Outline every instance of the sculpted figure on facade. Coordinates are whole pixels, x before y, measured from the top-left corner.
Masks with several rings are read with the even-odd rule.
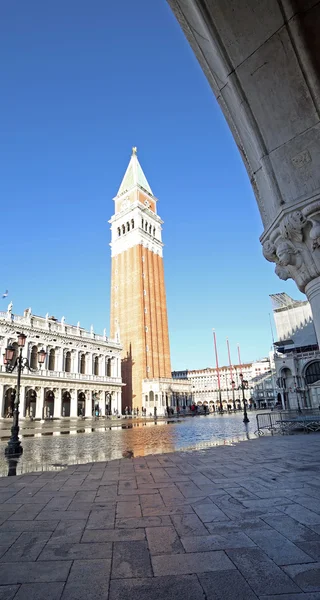
[[[7,314],[11,316],[12,312],[13,304],[13,302],[11,301],[8,306],[7,310]]]

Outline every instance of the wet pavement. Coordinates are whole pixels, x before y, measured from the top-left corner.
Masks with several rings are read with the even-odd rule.
[[[70,466],[58,472],[37,473],[0,478],[0,599],[9,600],[206,600],[320,600],[320,434],[302,435],[265,437],[235,444],[185,452],[180,451],[134,458]],[[202,426],[200,420],[192,425],[200,430]],[[161,428],[149,427],[154,435]],[[163,426],[160,430],[171,431],[171,426]],[[185,430],[177,424],[176,432]]]
[[[119,422],[106,419],[96,420],[92,419],[55,422],[22,422],[21,437],[24,452],[17,465],[17,474],[43,470],[47,471],[57,469],[64,465],[68,465],[103,461],[121,458],[125,452],[130,451],[135,456],[143,456],[179,450],[198,449],[222,444],[227,445],[255,437],[256,425],[255,413],[251,413],[248,428],[244,426],[242,413],[191,417],[170,420],[144,421],[130,419]],[[8,468],[4,455],[4,451],[10,432],[6,421],[0,424],[0,476],[7,475]]]

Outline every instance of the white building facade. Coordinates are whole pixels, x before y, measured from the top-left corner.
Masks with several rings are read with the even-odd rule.
[[[102,417],[108,414],[121,414],[121,394],[122,390],[121,369],[121,346],[119,340],[108,339],[106,335],[95,335],[92,326],[90,332],[80,327],[67,324],[63,316],[59,323],[54,317],[41,317],[33,315],[31,309],[25,310],[23,316],[12,314],[12,302],[6,312],[0,312],[0,417],[4,418],[12,414],[12,406],[16,390],[17,372],[7,373],[4,361],[5,348],[11,344],[18,353],[17,332],[27,335],[22,357],[28,360],[31,370],[25,368],[22,374],[20,397],[20,418],[44,419],[49,418],[57,419],[67,417],[91,417],[97,410]],[[46,352],[45,362],[40,369],[37,363],[38,351],[43,348]]]
[[[248,387],[244,390],[246,401],[252,398],[257,379],[271,370],[269,357],[256,362],[239,365],[225,366],[219,367],[219,378],[217,368],[208,368],[197,370],[193,370],[177,371],[172,373],[173,378],[186,379],[191,383],[192,400],[198,405],[207,405],[219,410],[220,402],[220,395],[223,406],[226,410],[228,404],[233,406],[233,399],[238,406],[242,401],[242,395],[240,374],[243,374],[243,379],[248,382]],[[220,381],[220,393],[219,390],[219,379]]]

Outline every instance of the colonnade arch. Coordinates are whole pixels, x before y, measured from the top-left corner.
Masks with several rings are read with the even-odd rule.
[[[305,293],[310,301],[318,343],[320,339],[320,155],[319,139],[320,119],[320,66],[319,49],[320,3],[316,0],[229,0],[167,0],[171,7],[195,53],[222,110],[235,140],[248,173],[261,215],[264,231],[260,239],[263,246],[263,254],[268,261],[275,263],[275,272],[281,280],[293,279],[301,292]]]

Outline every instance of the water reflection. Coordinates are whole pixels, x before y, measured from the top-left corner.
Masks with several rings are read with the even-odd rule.
[[[246,426],[242,423],[242,415],[219,416],[190,418],[174,422],[157,421],[156,423],[131,423],[127,425],[120,424],[115,427],[82,427],[78,429],[36,433],[33,437],[23,436],[22,440],[24,451],[22,456],[17,464],[9,464],[9,474],[48,470],[56,470],[71,464],[106,461],[121,458],[131,452],[135,456],[171,452],[176,450],[185,451],[196,449],[203,449],[221,444],[228,445],[254,437],[255,423],[255,418]],[[0,442],[0,476],[8,475],[8,465],[4,456],[5,442]]]

